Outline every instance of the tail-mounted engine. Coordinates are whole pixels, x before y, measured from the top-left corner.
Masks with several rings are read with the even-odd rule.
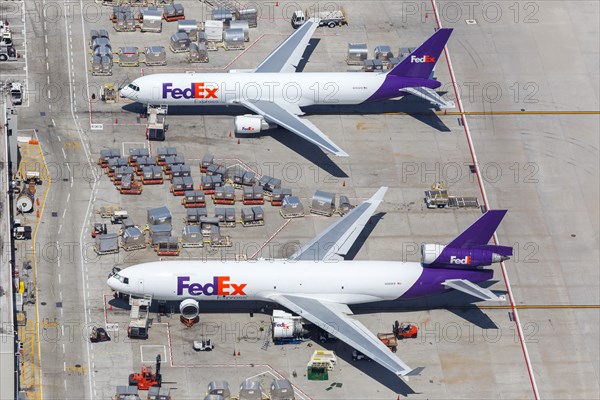
[[[254,134],[274,127],[275,126],[268,124],[262,116],[256,115],[247,114],[242,116],[236,116],[234,120],[235,134]]]
[[[481,267],[486,266],[509,259],[512,254],[512,247],[487,245],[470,248],[458,248],[437,244],[423,244],[421,247],[421,261],[424,266],[431,267]]]

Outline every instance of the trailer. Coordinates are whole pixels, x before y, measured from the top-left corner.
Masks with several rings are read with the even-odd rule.
[[[142,158],[143,157],[149,157],[149,151],[147,148],[143,147],[141,148],[133,148],[129,149],[129,151],[128,162],[130,166],[135,167],[137,164],[138,159]]]
[[[164,182],[164,177],[163,172],[161,167],[157,166],[150,166],[142,168],[142,184],[146,185],[163,184]]]
[[[121,156],[120,150],[115,148],[111,148],[109,149],[101,149],[100,153],[100,157],[98,160],[98,164],[103,168],[109,167],[108,166],[109,160],[111,159],[120,158]]]
[[[166,132],[168,128],[166,122],[166,118],[168,110],[168,105],[162,105],[158,107],[148,105],[148,119],[147,123],[146,136],[148,140],[153,141],[164,141]],[[157,165],[163,165],[157,159]]]
[[[340,8],[332,11],[318,11],[312,12],[308,10],[305,11],[299,10],[294,11],[291,21],[293,29],[298,29],[307,19],[314,18],[319,18],[319,27],[327,26],[331,28],[348,24],[345,12],[343,8]]]
[[[185,19],[184,8],[182,4],[178,3],[174,3],[172,4],[168,4],[164,6],[163,11],[163,19],[168,22],[183,20]]]
[[[186,210],[186,216],[184,220],[185,224],[192,225],[201,224],[201,221],[205,218],[207,218],[207,212],[205,208],[190,208]],[[218,225],[218,219],[214,224]]]
[[[222,186],[215,189],[215,193],[211,196],[214,204],[222,204],[231,205],[235,204],[236,199],[234,187],[230,186]]]
[[[184,192],[184,197],[181,202],[185,208],[202,208],[206,206],[205,199],[205,195],[204,191],[200,190],[192,190]]]
[[[172,236],[168,238],[163,238],[159,240],[155,247],[155,250],[158,256],[178,256],[180,253],[180,247],[179,238]]]
[[[264,189],[260,186],[243,186],[243,192],[242,203],[245,205],[264,205]]]
[[[143,188],[141,184],[137,182],[130,176],[124,176],[122,179],[121,184],[118,188],[120,194],[127,195],[138,195],[142,194]]]

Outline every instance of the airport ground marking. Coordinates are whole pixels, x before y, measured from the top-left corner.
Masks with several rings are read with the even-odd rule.
[[[520,322],[518,311],[515,307],[515,302],[507,271],[504,262],[500,262],[500,266],[503,276],[514,320],[525,361],[527,370],[535,399],[539,400],[540,397],[532,365],[526,344],[523,338],[524,336]],[[485,207],[489,210],[489,203],[484,184],[482,180],[475,150],[465,113],[461,117],[471,156],[474,163],[477,178]],[[464,111],[457,86],[454,72],[448,48],[446,45],[444,51],[453,87],[460,113]],[[441,29],[442,27],[439,16],[436,0],[431,0],[437,27]],[[498,238],[495,231],[493,235],[494,244],[498,245]]]

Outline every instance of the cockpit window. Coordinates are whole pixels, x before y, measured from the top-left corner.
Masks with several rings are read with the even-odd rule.
[[[134,83],[131,83],[127,86],[131,89],[135,91],[139,91],[139,87],[138,86],[133,84]]]
[[[121,283],[128,284],[129,282],[128,278],[126,277],[120,276],[118,273],[113,276],[113,277],[121,282]]]

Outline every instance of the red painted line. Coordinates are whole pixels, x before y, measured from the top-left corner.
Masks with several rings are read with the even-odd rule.
[[[281,232],[292,220],[293,219],[287,219],[283,225],[263,244],[250,258],[250,259],[254,259],[262,250],[267,244],[273,240],[275,236]]]
[[[464,131],[467,139],[469,149],[476,173],[479,187],[486,210],[490,209],[483,182],[479,171],[479,167],[474,149],[471,136],[467,126],[466,117],[464,113],[458,91],[447,48],[445,45],[444,50],[444,54],[447,60],[447,66],[452,82],[460,113]],[[522,330],[517,309],[516,309],[504,262],[501,262],[500,265],[509,300],[514,317],[521,346],[534,396],[536,400],[540,398],[529,358],[528,352],[522,336]],[[436,21],[438,28],[442,28],[439,18],[437,7],[434,0],[430,0],[433,8]],[[493,238],[495,244],[498,244],[497,236],[494,232]]]

